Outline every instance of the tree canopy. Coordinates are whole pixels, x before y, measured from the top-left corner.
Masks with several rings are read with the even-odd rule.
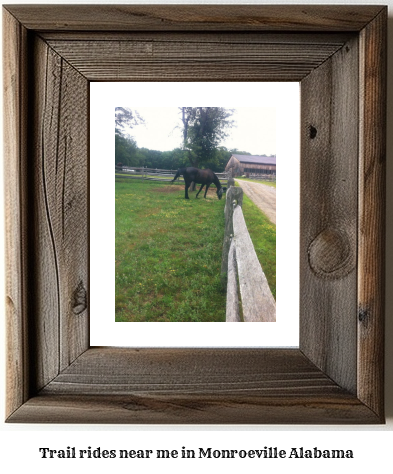
[[[220,107],[180,107],[183,128],[183,148],[186,152],[187,160],[192,166],[199,167],[208,163],[213,163],[218,164],[219,160],[218,148],[221,142],[228,134],[228,130],[232,127],[234,122],[231,118],[233,114],[233,110]]]
[[[144,119],[141,117],[137,111],[126,107],[115,107],[115,134],[123,136],[129,135],[126,132],[127,129],[132,129],[136,125],[144,123]]]
[[[118,106],[115,110],[115,164],[131,167],[143,167],[174,170],[186,166],[204,167],[209,168],[216,172],[222,172],[233,152],[220,145],[221,141],[226,137],[230,128],[233,124],[232,118],[233,110],[215,107],[180,107],[183,136],[182,146],[169,151],[161,151],[144,148],[139,148],[136,141],[130,134],[135,126],[145,123],[143,119],[136,110]]]

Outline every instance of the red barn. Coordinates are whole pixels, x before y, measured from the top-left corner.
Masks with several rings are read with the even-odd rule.
[[[276,156],[274,155],[269,156],[263,155],[245,155],[233,154],[228,162],[224,171],[230,171],[232,177],[246,175],[254,175],[258,176],[267,175],[276,175]]]

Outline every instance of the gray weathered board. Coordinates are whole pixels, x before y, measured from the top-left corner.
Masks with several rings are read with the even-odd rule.
[[[236,206],[233,213],[234,241],[235,239],[237,269],[240,289],[243,318],[245,322],[276,322],[276,305],[265,275],[258,259],[246,225],[241,206]]]
[[[247,322],[276,322],[276,304],[265,275],[257,256],[244,217],[242,208],[243,198],[243,189],[230,186],[226,193],[225,218],[225,226],[222,261],[222,281],[227,284],[226,322],[240,321]]]
[[[230,241],[228,256],[227,289],[226,290],[226,322],[241,322],[242,320],[240,315],[239,300],[237,278],[236,250],[235,245],[233,237]]]
[[[8,422],[169,423],[378,423],[384,422],[383,388],[385,132],[387,7],[359,5],[238,5],[174,6],[152,5],[11,5],[3,7],[4,37],[4,95],[7,275],[7,418]],[[292,310],[300,313],[300,348],[291,349],[148,349],[92,348],[89,340],[89,290],[89,240],[95,237],[89,233],[89,81],[300,81],[301,91],[301,166],[300,307]],[[285,130],[279,130],[279,137],[285,140]]]

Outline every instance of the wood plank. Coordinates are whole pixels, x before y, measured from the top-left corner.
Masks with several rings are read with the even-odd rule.
[[[265,39],[263,43],[212,42],[207,43],[174,41],[169,42],[165,41],[97,41],[91,40],[67,41],[53,40],[48,42],[63,58],[72,64],[79,70],[89,58],[89,65],[96,66],[102,63],[112,65],[116,62],[120,66],[125,63],[136,63],[144,60],[165,61],[193,61],[198,62],[211,60],[218,61],[231,61],[240,60],[255,61],[259,60],[267,63],[284,62],[291,64],[300,64],[317,65],[342,47],[342,43],[337,44],[289,43],[279,43],[269,42]]]
[[[294,76],[292,80],[300,80],[323,62],[328,57],[335,53],[342,46],[335,44],[296,44],[272,43],[250,44],[215,42],[210,43],[146,41],[65,41],[53,40],[48,43],[69,63],[90,80],[139,80],[160,79],[163,75],[166,80],[180,78],[184,75],[189,76],[191,66],[205,80],[219,79],[228,80],[242,76],[247,77],[262,78],[262,74],[267,78],[283,77],[286,71]]]
[[[313,362],[341,385],[355,394],[357,365],[356,352],[356,333],[357,281],[356,268],[358,141],[358,87],[356,71],[358,66],[358,50],[356,41],[351,41],[301,83],[302,108],[301,131],[302,151],[301,180],[300,315],[300,347]],[[322,95],[316,94],[317,90],[326,92]]]
[[[32,383],[34,392],[48,383],[58,374],[60,361],[59,356],[60,351],[59,288],[58,265],[54,243],[52,218],[48,206],[48,195],[46,187],[48,173],[52,174],[46,165],[46,157],[51,145],[46,142],[45,125],[47,121],[45,116],[48,102],[46,98],[47,94],[56,94],[59,84],[59,74],[54,74],[53,90],[47,91],[48,84],[51,88],[52,84],[48,79],[48,63],[56,60],[46,44],[38,39],[34,39],[34,81],[32,102],[31,113],[32,124],[34,128],[31,144],[31,152],[29,171],[34,205],[32,213],[32,225],[29,230],[32,246],[35,250],[32,256],[32,265],[35,274],[34,279],[30,284],[34,295],[32,310],[35,317],[32,337],[37,341],[34,353],[35,357],[34,373],[32,373]],[[59,102],[58,92],[54,104]]]
[[[386,33],[387,9],[379,15],[375,21],[362,31],[360,38],[361,61],[360,70],[360,100],[361,106],[360,121],[361,133],[359,173],[359,221],[358,264],[359,268],[358,287],[358,397],[383,418],[384,409],[383,398],[384,354],[385,244],[384,240],[386,223],[385,218],[386,186],[385,182],[386,164],[386,82],[387,42]]]
[[[295,423],[374,423],[376,419],[374,413],[362,405],[355,397],[339,387],[313,365],[299,350],[277,349],[131,349],[95,348],[87,351],[43,390],[41,394],[32,398],[8,420],[13,422],[68,423],[178,423],[281,423],[285,419]]]
[[[239,307],[238,288],[237,280],[236,257],[234,239],[232,237],[231,241],[228,256],[227,288],[226,305],[226,322],[241,322]]]
[[[233,223],[234,237],[236,249],[236,257],[242,308],[243,318],[245,322],[276,322],[276,305],[270,289],[265,275],[258,259],[245,222],[241,206],[236,206],[233,212]]]
[[[3,103],[4,133],[3,151],[4,155],[4,182],[8,184],[5,188],[4,200],[5,212],[5,265],[6,279],[5,283],[6,339],[6,348],[7,352],[6,363],[6,412],[7,416],[17,409],[29,397],[28,335],[27,326],[27,296],[25,291],[27,274],[26,269],[26,255],[27,251],[26,240],[26,181],[27,177],[25,157],[26,153],[26,123],[25,119],[27,103],[26,96],[26,90],[23,85],[27,75],[27,62],[25,53],[27,48],[27,31],[6,10],[3,14],[3,73],[4,99]]]
[[[88,161],[80,158],[87,155],[88,133],[88,88],[86,80],[65,62],[41,40],[36,37],[35,46],[35,78],[36,84],[33,110],[36,127],[34,134],[31,180],[34,185],[34,244],[35,248],[34,263],[35,324],[36,338],[40,343],[37,347],[37,361],[35,377],[36,387],[40,388],[54,378],[60,370],[67,366],[89,346],[87,301],[88,275],[88,177]]]
[[[44,5],[6,5],[5,7],[28,28],[38,31],[53,30],[92,30],[119,31],[123,30],[184,31],[196,30],[201,31],[262,31],[359,31],[380,12],[383,7],[371,5],[340,5],[339,9],[334,5],[205,5],[201,6],[191,5],[178,5],[174,8],[166,5],[95,5],[94,9],[87,5],[52,5],[49,9]]]
[[[229,397],[223,396],[183,395],[162,395],[154,397],[146,395],[105,395],[101,396],[91,395],[46,395],[33,397],[14,414],[8,421],[14,423],[46,423],[117,424],[204,424],[208,425],[225,424],[255,425],[260,424],[282,424],[287,420],[294,424],[303,425],[308,423],[316,425],[330,424],[343,425],[374,424],[379,422],[377,417],[354,397],[346,394],[339,395],[329,392],[315,395],[311,398],[299,396],[290,398],[276,397],[245,396],[240,392]]]
[[[50,30],[40,32],[40,37],[50,44],[59,41],[70,41],[75,42],[82,41],[107,42],[105,41],[120,42],[154,42],[169,43],[173,42],[190,43],[197,43],[254,44],[290,44],[294,45],[299,44],[306,45],[335,45],[338,49],[344,45],[350,38],[357,34],[353,32],[322,33],[322,32],[307,33],[297,32],[292,33],[288,32],[284,35],[282,33],[268,32],[255,32],[251,31],[243,32],[225,31],[221,32],[213,31],[206,32],[200,31],[195,32],[191,31],[108,31],[82,31]]]
[[[224,288],[226,288],[227,283],[228,261],[228,256],[230,248],[231,240],[233,236],[233,212],[235,204],[242,206],[243,200],[243,193],[242,189],[234,186],[234,181],[227,190],[225,195],[226,203],[224,208],[225,220],[224,239],[223,244],[221,266],[221,281]]]
[[[310,73],[310,68],[293,66],[292,68],[285,67],[285,63],[271,65],[266,63],[252,65],[248,62],[243,63],[235,62],[228,62],[224,65],[220,65],[213,61],[200,64],[196,63],[188,64],[177,63],[174,61],[163,65],[159,63],[143,62],[136,64],[134,68],[131,68],[127,65],[123,65],[118,68],[110,66],[103,73],[100,66],[95,68],[91,67],[87,64],[81,68],[85,77],[91,81],[100,81],[113,82],[125,81],[166,82],[170,81],[199,82],[258,82],[263,81],[267,82],[292,81],[298,82]]]
[[[159,393],[171,393],[179,390],[184,393],[198,392],[211,395],[217,392],[234,394],[243,387],[246,392],[266,391],[268,395],[287,386],[288,393],[306,394],[310,395],[314,387],[343,391],[320,371],[297,349],[178,349],[174,348],[152,349],[105,348],[90,348],[59,375],[54,381],[44,388],[42,394],[58,393],[63,394],[77,393],[83,395],[96,393],[101,395],[110,393],[125,394],[130,392]],[[191,366],[193,370],[183,370]]]

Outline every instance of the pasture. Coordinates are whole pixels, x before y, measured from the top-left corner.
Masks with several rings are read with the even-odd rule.
[[[184,185],[169,184],[138,180],[116,181],[116,248],[115,252],[116,270],[116,321],[169,321],[174,322],[225,321],[225,291],[221,288],[220,275],[221,257],[224,227],[224,200],[218,201],[213,186],[206,199],[202,198],[195,199],[195,192],[190,193],[190,200],[184,200]]]
[[[270,289],[275,299],[276,297],[276,226],[269,221],[269,220],[252,201],[247,195],[243,194],[243,212],[245,221],[259,261],[262,267],[269,284]]]
[[[211,187],[205,200],[201,195],[195,200],[196,191],[190,193],[190,200],[184,200],[184,185],[155,182],[143,180],[128,180],[116,179],[116,247],[115,251],[116,321],[121,322],[133,321],[184,322],[225,322],[226,291],[221,286],[220,273],[224,227],[224,213],[225,199],[217,200],[215,185]],[[255,248],[271,287],[275,296],[275,229],[252,202],[246,199],[243,206],[244,213]]]
[[[269,186],[276,187],[276,181],[270,180],[257,179],[241,177],[237,177],[234,179],[239,180],[241,180],[250,182],[254,182],[260,184],[264,184]]]

